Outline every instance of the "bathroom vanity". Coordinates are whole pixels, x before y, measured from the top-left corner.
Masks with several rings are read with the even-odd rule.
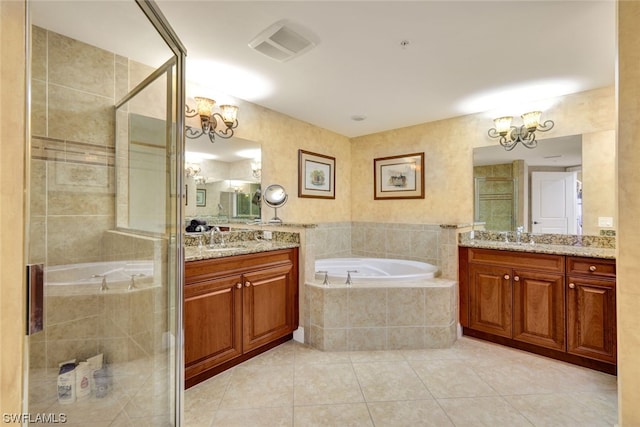
[[[291,339],[293,331],[298,328],[298,244],[261,243],[253,242],[235,246],[229,249],[209,250],[202,248],[186,247],[184,300],[185,374],[185,388],[190,387],[237,364]]]
[[[471,242],[459,245],[460,321],[465,335],[484,339],[610,373],[616,374],[616,304],[615,300],[616,270],[613,249],[576,248],[550,245],[504,245],[494,242]]]

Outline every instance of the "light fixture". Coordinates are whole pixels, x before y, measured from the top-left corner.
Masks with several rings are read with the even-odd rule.
[[[254,159],[251,163],[252,174],[255,179],[261,179],[261,161],[258,159]]]
[[[198,175],[201,171],[201,169],[199,165],[195,164],[187,164],[185,168],[185,173],[187,177],[194,177]]]
[[[513,117],[507,116],[494,119],[495,127],[488,130],[488,135],[492,138],[499,138],[499,143],[508,151],[512,151],[519,141],[527,148],[531,149],[537,146],[536,136],[535,131],[546,132],[554,127],[554,122],[551,120],[546,120],[544,123],[540,124],[541,111],[533,111],[521,115],[524,124],[520,127],[512,126],[511,124]]]
[[[195,97],[196,105],[196,109],[192,109],[187,105],[185,105],[186,111],[185,115],[190,118],[199,115],[202,129],[197,129],[193,127],[186,125],[186,137],[192,139],[197,138],[204,134],[208,136],[211,142],[214,143],[216,135],[222,138],[227,139],[233,136],[234,130],[238,125],[237,115],[238,107],[233,105],[220,105],[221,112],[213,112],[215,101],[211,99],[202,97]],[[217,130],[219,120],[224,126]]]

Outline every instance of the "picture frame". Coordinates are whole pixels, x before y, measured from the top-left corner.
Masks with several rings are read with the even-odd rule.
[[[335,169],[336,161],[335,157],[325,155],[311,152],[300,149],[298,152],[298,197],[305,198],[335,199]]]
[[[196,206],[201,207],[207,206],[206,205],[206,189],[196,189]]]
[[[374,159],[374,200],[397,199],[424,199],[424,152],[377,158]]]

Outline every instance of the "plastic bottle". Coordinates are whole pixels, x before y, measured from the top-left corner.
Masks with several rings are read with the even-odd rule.
[[[68,404],[76,402],[76,395],[75,391],[76,385],[75,370],[76,366],[74,361],[63,362],[60,366],[57,382],[58,401],[62,404]]]
[[[91,383],[90,379],[92,374],[90,366],[87,362],[80,362],[76,368],[75,373],[75,391],[77,400],[81,400],[87,398],[91,393]]]

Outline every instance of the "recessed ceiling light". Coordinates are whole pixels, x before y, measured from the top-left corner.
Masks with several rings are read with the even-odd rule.
[[[366,115],[352,115],[351,118],[354,121],[363,121],[367,118]]]

